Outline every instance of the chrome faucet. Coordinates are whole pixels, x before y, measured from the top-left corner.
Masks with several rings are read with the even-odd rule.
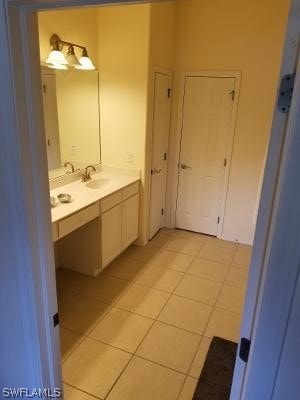
[[[74,173],[75,169],[73,164],[70,162],[66,162],[64,165],[64,167],[70,166],[71,167],[71,171],[68,171],[66,172],[67,174]]]
[[[96,168],[93,166],[87,166],[85,169],[84,173],[83,173],[81,181],[83,182],[87,182],[87,181],[91,180],[91,176],[89,170],[90,169],[91,169],[96,172]]]

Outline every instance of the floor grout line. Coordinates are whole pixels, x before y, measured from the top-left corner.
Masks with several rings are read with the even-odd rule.
[[[114,309],[114,308],[118,310],[127,312],[131,314],[151,320],[152,320],[152,323],[151,328],[155,322],[158,322],[169,326],[186,332],[191,334],[200,336],[204,336],[204,330],[202,333],[194,331],[189,330],[167,322],[161,320],[148,317],[144,315],[115,306],[111,308]],[[134,354],[128,351],[127,351],[120,347],[115,346],[102,340],[96,338],[92,336],[90,336],[90,334],[98,324],[104,320],[111,310],[109,310],[104,316],[100,318],[99,322],[94,324],[96,325],[92,329],[91,327],[91,332],[86,334],[81,332],[81,331],[73,329],[68,326],[61,324],[61,327],[66,330],[70,331],[83,337],[84,338],[89,338],[93,339],[102,343],[129,353]],[[235,312],[229,311],[233,314],[237,314]]]
[[[228,271],[225,277],[224,278],[223,283],[220,290],[218,295],[216,301],[209,318],[208,319],[207,323],[205,327],[204,332],[205,333],[208,326],[211,320],[213,313],[214,312],[216,308],[219,308],[216,306],[221,293],[223,287],[227,277],[229,273],[230,268],[229,270],[228,268]],[[234,256],[237,250],[237,248],[236,247],[234,254],[232,258],[233,261],[234,257]]]
[[[179,399],[183,391],[183,389],[187,380],[188,375],[186,375],[184,380],[181,386],[180,390],[176,399],[176,400],[180,400]]]
[[[192,366],[195,360],[197,354],[200,348],[203,337],[206,337],[205,334],[207,328],[212,317],[213,313],[217,307],[217,304],[218,300],[220,297],[222,289],[223,288],[230,270],[230,267],[229,267],[225,276],[224,277],[219,293],[217,297],[214,305],[210,314],[203,332],[202,338],[197,348],[196,352],[192,361],[189,368],[188,373],[190,373]],[[234,256],[237,250],[237,248],[236,246],[232,259],[234,259]]]
[[[63,381],[63,383],[83,393],[88,395],[89,396],[98,400],[106,400],[103,398],[101,398],[83,390],[67,382]],[[66,398],[65,400],[67,400]]]
[[[182,281],[186,273],[185,271],[182,276],[178,282],[175,286],[173,290],[170,294],[167,300],[161,310],[157,316],[155,321],[153,323],[151,328],[151,330],[155,323],[155,322],[159,322],[162,323],[159,319],[160,316],[163,311],[168,303],[170,299],[175,292],[178,287]],[[182,391],[187,378],[187,375],[190,369],[190,366],[187,370],[186,374],[185,379],[184,379],[178,394],[177,399],[178,399],[181,394]],[[150,330],[149,331],[142,341],[140,343],[136,351],[136,353],[145,340]],[[187,269],[188,269],[196,257],[196,255],[191,261]],[[200,337],[199,344],[201,341],[201,335]],[[177,327],[175,327],[178,329],[181,329]],[[168,325],[170,324],[165,324]]]
[[[245,269],[242,267],[232,265],[236,253],[238,249],[239,245],[235,246],[230,264],[225,264],[228,268],[222,282],[200,277],[188,272],[191,265],[197,257],[207,241],[206,237],[197,254],[193,255],[175,251],[159,246],[152,245],[152,247],[156,247],[157,251],[163,250],[192,257],[185,271],[176,270],[169,266],[165,266],[153,263],[155,267],[180,273],[182,275],[174,287],[172,291],[168,291],[156,288],[152,286],[141,283],[135,280],[143,271],[137,273],[137,275],[130,279],[121,278],[117,276],[107,274],[110,278],[114,278],[123,281],[128,282],[128,285],[116,298],[113,302],[106,302],[86,295],[79,292],[71,292],[87,298],[101,303],[108,306],[108,310],[99,319],[87,334],[82,333],[64,326],[62,328],[80,335],[82,339],[62,362],[63,364],[67,360],[86,338],[94,340],[118,350],[125,352],[131,356],[122,370],[104,399],[98,397],[82,390],[66,382],[70,386],[75,388],[97,399],[104,400],[108,397],[111,392],[127,368],[134,357],[142,359],[185,376],[177,397],[179,399],[190,372],[193,363],[197,354],[203,338],[207,337],[205,334],[206,330],[215,309],[225,310],[236,315],[241,315],[232,311],[217,307],[217,302],[224,286],[231,267]],[[137,353],[143,343],[156,322],[158,322],[198,336],[200,338],[193,357],[186,374],[182,372],[139,355]],[[153,322],[149,327],[133,353],[111,344],[105,342],[89,335],[95,328],[114,308],[120,310],[149,319]],[[211,308],[208,319],[202,334],[198,332],[193,332],[183,328],[165,322],[158,319],[167,305],[170,299],[173,295],[207,306]],[[136,285],[166,293],[168,296],[161,309],[155,318],[149,317],[131,310],[124,309],[117,305],[120,300],[134,285]],[[209,304],[190,298],[176,294],[175,292],[185,276],[195,277],[220,284],[220,288],[216,300],[213,305]],[[151,264],[151,260],[147,261],[134,258],[123,254],[123,257],[136,261],[146,266]],[[187,238],[180,236],[177,233],[173,235],[171,240],[175,238],[180,238],[188,240]],[[221,248],[223,247],[212,244],[212,246]],[[227,286],[235,287],[233,284]],[[215,260],[208,259],[210,262]]]
[[[117,383],[125,371],[132,360],[134,356],[135,355],[131,355],[130,359],[129,359],[127,364],[124,367],[115,381],[104,398],[104,400],[107,399],[107,398],[110,394]]]
[[[165,308],[167,304],[177,288],[184,277],[185,274],[183,274],[181,278],[180,278],[178,282],[175,286],[172,292],[170,292],[168,297],[166,301],[160,311],[157,315],[153,323],[151,329],[155,323],[156,322],[162,322],[158,320],[158,319]],[[136,350],[137,352],[138,350],[144,341],[147,335],[146,334],[145,336],[141,342]]]
[[[72,349],[69,354],[65,356],[61,355],[61,365],[63,365],[75,350],[78,348],[85,338],[85,336],[83,334],[79,333],[78,332],[62,326],[59,327],[65,330],[69,331],[73,333],[79,334],[81,337],[79,343],[76,343],[74,346],[76,347],[72,348]]]
[[[176,286],[174,287],[173,292],[169,293],[169,295],[164,305],[161,310],[153,321],[151,325],[141,341],[137,347],[134,353],[128,353],[133,355],[132,356],[119,376],[114,383],[112,387],[105,398],[106,399],[113,389],[122,375],[125,371],[133,357],[138,357],[142,359],[146,360],[162,367],[167,368],[175,372],[185,375],[189,372],[189,368],[187,369],[187,373],[185,374],[181,372],[166,366],[153,361],[146,358],[144,358],[136,354],[138,350],[142,344],[155,323],[156,322],[158,322],[157,318],[159,317],[162,311],[172,295],[182,280],[185,274],[186,273],[184,273],[181,278],[178,282]],[[104,343],[110,346],[120,350],[120,349],[115,347],[110,344]],[[200,338],[199,342],[201,341],[201,337],[199,334]],[[181,328],[175,327],[179,330]],[[184,381],[182,387],[183,387],[185,380]],[[193,259],[190,264],[191,264],[194,259]],[[181,389],[179,393],[181,392],[182,388]],[[103,343],[102,341],[99,342]]]

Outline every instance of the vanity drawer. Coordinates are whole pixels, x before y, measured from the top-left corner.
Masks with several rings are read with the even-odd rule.
[[[119,191],[117,192],[112,194],[101,200],[100,205],[101,213],[102,213],[112,208],[116,205],[122,202],[122,196],[121,191]]]
[[[130,197],[139,192],[139,182],[135,182],[135,183],[130,185],[122,190],[122,200],[124,200]]]
[[[99,206],[98,202],[68,217],[61,221],[59,221],[58,231],[59,235],[59,239],[60,238],[75,230],[81,226],[98,217],[99,215]]]
[[[59,237],[58,232],[58,223],[52,223],[52,238],[53,242],[57,241]]]

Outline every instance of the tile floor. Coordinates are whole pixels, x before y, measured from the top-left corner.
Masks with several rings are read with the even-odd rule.
[[[191,400],[211,339],[214,335],[237,341],[246,286],[251,247],[228,242],[203,235],[178,230],[162,229],[145,248],[132,246],[95,279],[68,270],[58,269],[57,278],[64,388],[66,400],[91,400],[96,398],[103,400]]]

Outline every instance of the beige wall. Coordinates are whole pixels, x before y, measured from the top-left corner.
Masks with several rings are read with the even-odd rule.
[[[173,138],[177,111],[179,72],[186,70],[236,70],[242,72],[241,88],[228,190],[223,234],[225,239],[251,243],[253,238],[253,217],[264,155],[269,137],[272,113],[274,105],[282,48],[289,5],[289,0],[264,1],[256,0],[246,3],[239,0],[218,1],[204,0],[184,0],[177,3],[175,50],[175,97],[173,101],[173,125],[172,134]]]
[[[144,204],[143,211],[144,213],[141,239],[141,243],[145,243],[149,238],[150,197],[151,174],[150,176],[152,153],[151,155],[152,143],[153,101],[154,91],[154,69],[159,68],[164,70],[168,70],[173,74],[174,54],[175,47],[174,44],[175,15],[176,11],[175,2],[171,1],[162,1],[151,4],[150,19],[149,55],[148,88],[147,121],[147,128],[145,132],[146,137],[145,160]]]
[[[100,110],[101,132],[101,152],[103,164],[121,167],[141,169],[142,175],[142,181],[139,243],[145,243],[148,238],[149,188],[149,177],[146,171],[150,171],[149,162],[149,155],[146,151],[149,147],[149,136],[151,132],[150,122],[152,97],[151,96],[153,66],[172,68],[173,62],[174,19],[175,9],[173,2],[161,2],[156,4],[151,4],[111,7],[103,7],[98,9],[98,57],[100,69]],[[128,153],[133,155],[132,163],[128,161]]]
[[[121,167],[143,169],[145,160],[144,156],[147,94],[149,53],[149,29],[150,5],[143,5],[102,7],[98,9],[98,51],[100,71],[100,99],[102,158],[103,164]],[[128,153],[133,154],[132,163],[128,158]]]
[[[151,152],[152,146],[153,98],[154,94],[154,69],[157,68],[167,70],[173,73],[174,55],[175,48],[174,44],[175,16],[176,11],[175,2],[171,1],[163,1],[151,4],[150,31],[149,72],[148,102],[147,121],[146,144],[146,170],[151,171],[151,160],[152,156]],[[145,174],[145,200],[146,198],[144,221],[144,238],[149,239],[150,190],[151,178],[151,174]]]
[[[174,57],[175,23],[175,15],[176,11],[175,2],[168,1],[166,2],[160,2],[151,4],[151,18],[150,51],[150,63],[151,67],[160,67],[173,70]]]

